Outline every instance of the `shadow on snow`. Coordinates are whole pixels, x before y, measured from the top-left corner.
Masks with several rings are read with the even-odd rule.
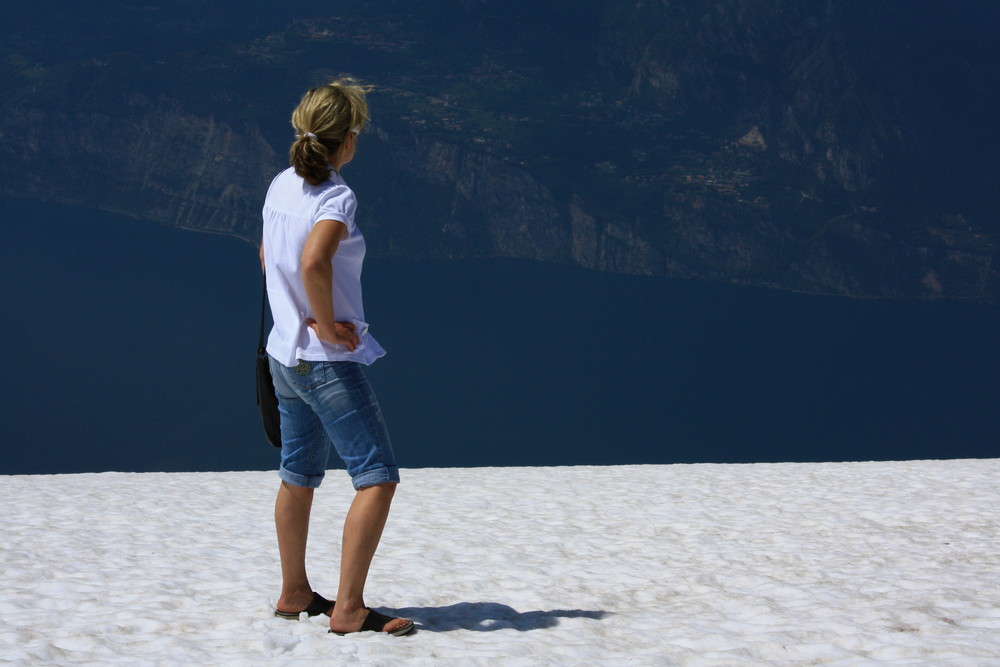
[[[612,614],[606,611],[560,610],[519,612],[507,605],[489,602],[465,602],[441,607],[413,607],[383,610],[393,615],[411,619],[419,630],[434,632],[445,632],[457,630],[492,631],[507,629],[526,631],[548,628],[558,626],[560,618],[587,618],[597,620],[602,619]]]

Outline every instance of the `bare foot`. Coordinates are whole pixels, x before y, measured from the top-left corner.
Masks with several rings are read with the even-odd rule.
[[[335,609],[331,616],[330,631],[340,634],[344,634],[362,631],[362,629],[379,631],[390,634],[404,634],[413,628],[413,624],[409,619],[401,618],[392,618],[370,609],[363,607],[351,612]]]

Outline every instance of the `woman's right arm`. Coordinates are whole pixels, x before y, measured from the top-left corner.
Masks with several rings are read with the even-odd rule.
[[[316,223],[306,240],[301,256],[301,277],[313,314],[306,322],[316,333],[320,339],[332,343],[344,345],[353,353],[359,341],[354,324],[347,322],[335,322],[333,304],[333,274],[332,259],[347,228],[343,222],[332,220],[323,220]]]

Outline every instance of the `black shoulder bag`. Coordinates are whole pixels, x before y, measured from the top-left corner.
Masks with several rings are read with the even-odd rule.
[[[268,357],[264,345],[265,310],[266,304],[266,282],[263,289],[262,299],[259,340],[256,365],[257,397],[257,403],[259,407],[266,437],[269,443],[275,447],[281,447],[280,416]]]

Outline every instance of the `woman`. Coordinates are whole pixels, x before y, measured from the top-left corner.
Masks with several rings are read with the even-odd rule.
[[[388,515],[399,473],[379,406],[361,368],[386,353],[369,332],[364,316],[360,278],[366,243],[354,220],[356,198],[341,176],[341,169],[353,159],[359,134],[368,122],[366,87],[344,77],[306,93],[291,117],[297,137],[290,150],[291,167],[277,175],[270,186],[263,210],[263,237],[261,257],[274,324],[266,343],[281,417],[281,482],[274,510],[282,573],[282,591],[276,606],[276,617],[298,619],[300,613],[330,615],[330,632],[378,631],[401,636],[414,628],[410,620],[387,617],[366,607],[363,596],[368,571]],[[345,519],[338,595],[334,604],[313,591],[306,574],[305,554],[313,493],[324,477],[331,441],[351,477],[357,493]]]

